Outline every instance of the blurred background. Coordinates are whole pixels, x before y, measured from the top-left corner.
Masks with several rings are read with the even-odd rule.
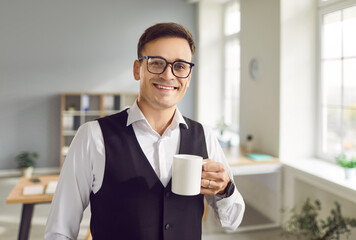
[[[289,207],[298,206],[308,197],[321,199],[325,204],[325,212],[338,200],[350,216],[355,216],[356,179],[345,180],[343,171],[335,163],[335,157],[345,153],[349,158],[356,157],[356,0],[149,0],[141,1],[101,0],[53,1],[35,0],[0,0],[0,175],[3,209],[16,215],[14,222],[18,223],[20,215],[19,207],[4,204],[6,198],[21,174],[15,158],[23,151],[38,153],[34,174],[40,175],[59,173],[64,151],[81,123],[102,116],[103,99],[112,99],[121,94],[136,95],[139,87],[132,74],[132,66],[136,57],[136,48],[139,37],[146,28],[158,22],[177,22],[188,28],[195,38],[197,50],[193,60],[195,65],[190,86],[186,95],[178,106],[183,114],[213,128],[224,150],[239,155],[241,149],[249,148],[253,152],[267,154],[276,158],[280,168],[269,176],[254,173],[241,178],[241,189],[246,200],[264,216],[281,225],[279,211],[282,206]],[[83,118],[83,103],[79,103],[72,118],[64,117],[70,115],[70,101],[83,101],[97,107],[89,118]],[[45,221],[46,209],[42,213],[42,225]],[[74,126],[71,132],[66,131],[68,126]],[[0,217],[0,235],[2,223]]]

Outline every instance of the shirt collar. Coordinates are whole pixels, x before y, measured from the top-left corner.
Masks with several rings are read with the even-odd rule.
[[[127,110],[128,115],[126,127],[136,122],[141,121],[146,121],[148,125],[148,122],[139,107],[138,108],[137,99],[132,106],[132,107]],[[185,125],[185,128],[188,129],[188,126],[184,118],[178,108],[177,107],[172,121],[172,122],[170,126],[174,128],[180,125],[181,124]]]

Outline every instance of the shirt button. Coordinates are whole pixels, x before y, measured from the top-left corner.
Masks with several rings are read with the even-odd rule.
[[[172,226],[170,224],[166,224],[165,226],[165,230],[167,230]]]

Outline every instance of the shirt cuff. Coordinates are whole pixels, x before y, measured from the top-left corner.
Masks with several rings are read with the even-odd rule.
[[[230,197],[224,198],[216,201],[217,211],[218,217],[223,228],[229,231],[235,231],[240,224],[242,220],[245,209],[245,205],[241,195],[238,191],[236,187],[235,186],[234,192]]]
[[[215,195],[216,202],[219,209],[221,208],[223,209],[230,206],[235,202],[238,196],[237,190],[235,185],[234,191],[232,195],[228,197],[224,197],[220,195]]]

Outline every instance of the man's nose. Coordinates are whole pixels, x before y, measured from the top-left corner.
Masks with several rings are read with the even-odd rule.
[[[164,72],[160,74],[162,75],[167,79],[174,79],[175,77],[173,73],[173,64],[171,63],[167,63],[167,66]]]

